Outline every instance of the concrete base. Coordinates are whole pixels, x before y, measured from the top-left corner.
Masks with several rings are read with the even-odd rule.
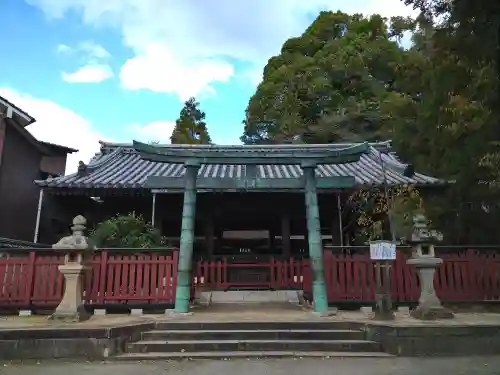
[[[193,312],[181,313],[183,312],[178,312],[172,309],[169,309],[165,310],[165,315],[170,317],[183,316],[189,316],[193,315]]]
[[[142,316],[143,314],[143,309],[131,309],[131,311],[130,315],[133,316]]]
[[[449,319],[453,319],[455,315],[451,311],[443,307],[437,308],[423,308],[419,306],[414,310],[410,314],[413,318],[421,320],[430,320]]]
[[[384,311],[376,310],[374,311],[372,319],[380,321],[390,321],[395,319],[395,314],[391,311]]]
[[[410,308],[407,306],[399,306],[397,310],[397,315],[400,317],[410,317]]]
[[[31,316],[32,315],[32,311],[30,310],[21,310],[19,311],[19,315],[20,317],[24,317]]]
[[[194,305],[205,306],[210,306],[212,302],[212,292],[210,291],[196,291],[195,299],[194,303],[196,304]]]
[[[324,318],[328,317],[337,316],[338,314],[338,309],[336,308],[331,308],[326,312],[320,312],[312,311],[311,314],[316,317]]]
[[[290,290],[280,290],[276,291],[223,291],[203,292],[200,294],[205,294],[204,300],[210,300],[210,304],[243,303],[285,303],[300,304],[301,295],[302,291]],[[210,298],[208,295],[210,292]]]
[[[0,360],[58,359],[91,360],[102,360],[122,353],[128,342],[140,340],[143,332],[155,329],[155,323],[141,323],[139,324],[128,324],[117,326],[110,325],[104,326],[59,326],[14,328],[0,329]]]
[[[97,316],[105,316],[106,314],[106,310],[104,309],[94,309],[94,315]]]
[[[373,308],[370,306],[363,306],[360,308],[360,312],[365,316],[370,318],[373,317]]]
[[[57,322],[60,322],[69,323],[86,321],[86,320],[90,319],[91,315],[90,313],[89,313],[85,310],[83,305],[77,309],[77,312],[73,313],[69,312],[67,313],[59,311],[60,312],[57,311],[49,317],[49,321],[50,320]]]

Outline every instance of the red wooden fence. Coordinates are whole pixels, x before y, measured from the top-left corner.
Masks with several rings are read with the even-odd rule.
[[[174,304],[177,278],[178,250],[158,250],[105,251],[93,255],[89,262],[89,268],[84,277],[84,298],[87,303],[99,305],[140,303],[145,304]],[[63,279],[57,268],[63,261],[63,256],[50,250],[4,249],[5,253],[10,254],[8,258],[0,258],[0,307],[56,306],[62,297]],[[298,288],[310,294],[312,287],[310,264],[308,259],[270,259],[255,265],[242,262],[230,262],[226,259],[215,261],[200,261],[193,266],[193,288],[226,289],[231,286],[257,286],[280,289]],[[445,260],[436,272],[435,285],[438,296],[444,301],[500,301],[500,253],[469,251],[444,252],[437,255]],[[325,250],[325,277],[329,301],[373,301],[375,296],[374,265],[366,249],[352,255]],[[394,301],[413,302],[418,300],[420,288],[416,270],[406,264],[408,254],[398,250],[390,275],[390,290]],[[250,270],[253,280],[231,279],[231,272],[240,268]],[[386,279],[382,276],[382,282],[387,283]]]
[[[439,255],[443,260],[443,264],[437,269],[434,282],[437,295],[444,301],[495,301],[500,300],[500,253],[481,254],[473,250],[463,252],[451,253],[444,253]],[[375,262],[370,259],[368,252],[353,255],[347,254],[336,254],[328,250],[324,254],[325,281],[327,286],[327,297],[330,302],[341,301],[373,301],[375,297]],[[420,285],[415,267],[405,264],[409,257],[408,253],[398,250],[396,259],[391,265],[389,283],[392,299],[399,302],[413,302],[418,300],[420,293]],[[303,287],[305,292],[311,293],[312,286],[309,277]],[[388,281],[383,270],[382,273],[382,286],[386,286]]]
[[[177,279],[178,251],[165,249],[160,252],[139,250],[116,251],[102,251],[92,256],[88,264],[89,268],[84,276],[84,287],[83,296],[86,303],[101,305],[108,304],[124,304],[131,303],[152,304],[165,303],[169,304],[175,302],[175,295]],[[57,268],[63,261],[63,255],[44,250],[39,250],[26,252],[16,250],[12,252],[14,256],[0,259],[0,307],[33,306],[57,306],[62,297],[64,280],[62,275]]]
[[[259,262],[242,261],[228,262],[226,258],[214,261],[202,260],[197,262],[194,273],[193,288],[206,288],[223,290],[232,287],[260,287],[273,289],[288,288],[302,288],[304,279],[304,274],[309,272],[309,260],[304,260],[291,258],[289,259],[276,259],[272,257],[268,260]],[[242,269],[247,278],[242,280],[236,277],[231,277],[231,273]]]

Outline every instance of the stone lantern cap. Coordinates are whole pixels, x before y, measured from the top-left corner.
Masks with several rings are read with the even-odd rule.
[[[52,248],[66,253],[65,263],[74,262],[81,264],[82,263],[83,255],[87,252],[95,250],[95,247],[90,239],[85,236],[86,225],[87,221],[82,215],[78,215],[73,220],[71,228],[72,234],[61,238],[56,244],[52,245]]]
[[[429,230],[426,217],[422,214],[418,214],[413,217],[413,229],[411,237],[409,243],[415,244],[424,243],[429,243],[435,241],[435,235]]]

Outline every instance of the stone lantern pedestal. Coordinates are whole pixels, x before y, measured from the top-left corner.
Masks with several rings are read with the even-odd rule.
[[[73,262],[68,264],[60,265],[58,268],[64,277],[65,285],[63,298],[50,319],[69,321],[81,321],[86,320],[91,316],[85,311],[82,298],[82,275],[86,268],[82,265]]]
[[[85,253],[94,249],[84,234],[86,219],[80,215],[74,218],[71,229],[74,234],[63,238],[57,243],[52,246],[55,249],[65,252],[65,263],[57,267],[64,277],[65,284],[63,298],[53,314],[51,315],[50,319],[55,320],[60,320],[68,322],[77,322],[89,319],[91,315],[85,311],[82,296],[82,277],[86,268],[83,262]]]

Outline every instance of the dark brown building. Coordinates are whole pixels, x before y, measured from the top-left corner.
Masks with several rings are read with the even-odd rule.
[[[40,189],[34,184],[34,180],[45,179],[51,176],[61,176],[65,173],[67,154],[78,151],[70,148],[39,141],[27,130],[26,126],[33,124],[36,120],[28,114],[0,96],[0,237],[36,242],[36,228],[38,208],[40,195]],[[50,226],[52,221],[49,204],[40,222]]]

